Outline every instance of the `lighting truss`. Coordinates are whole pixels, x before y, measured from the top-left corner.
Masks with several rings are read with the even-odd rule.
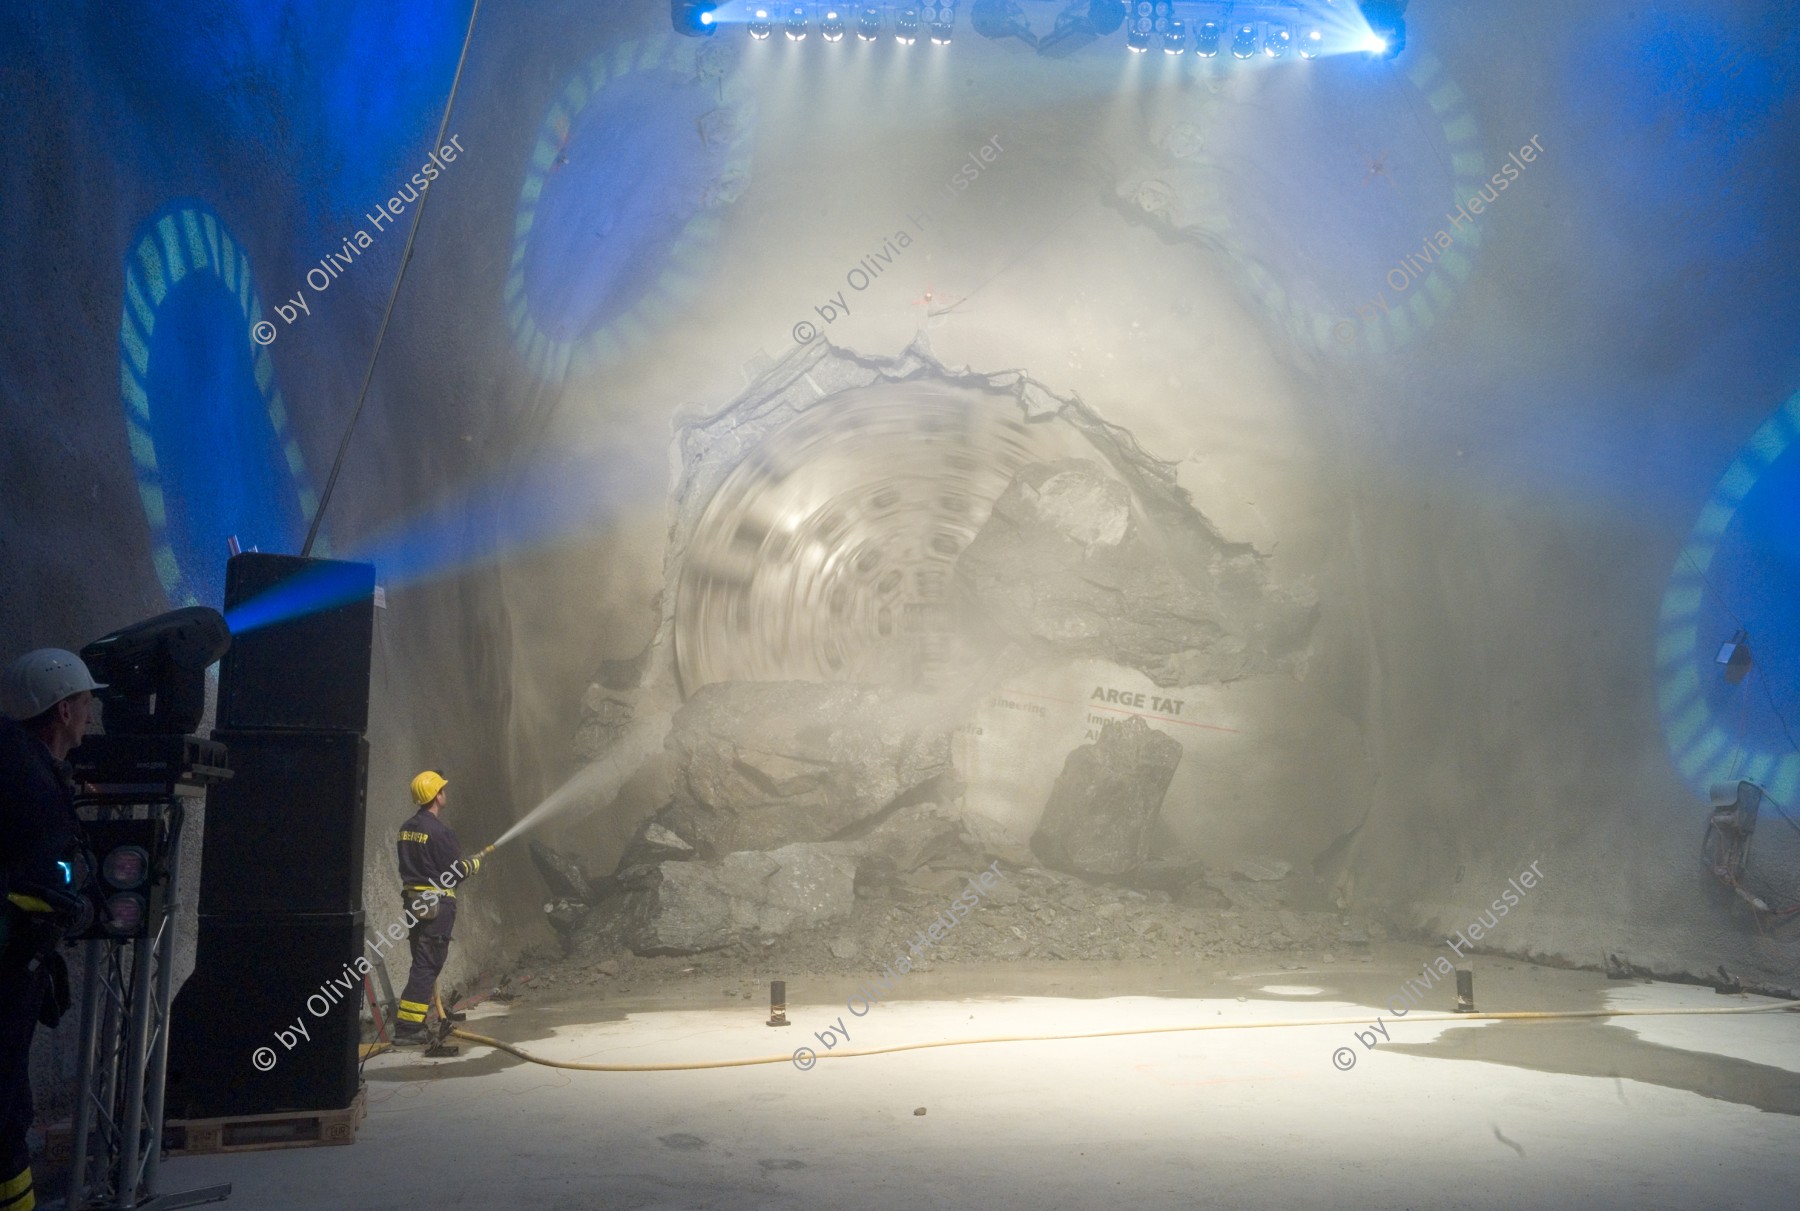
[[[1400,0],[1125,0],[1117,5],[1128,51],[1142,54],[1159,47],[1171,57],[1186,53],[1191,39],[1196,58],[1216,58],[1226,49],[1237,60],[1317,59],[1328,49],[1340,53],[1366,24],[1363,7],[1373,3],[1375,12],[1404,12]],[[875,43],[890,26],[896,43],[913,46],[922,36],[942,46],[952,42],[959,0],[930,0],[926,2],[830,3],[825,0],[790,3],[753,3],[745,10],[750,38],[767,41],[778,27],[789,41],[803,42],[816,24],[824,42],[843,42],[852,28],[858,40]],[[1373,46],[1375,36],[1365,36],[1365,46]],[[1089,35],[1105,37],[1099,27]],[[1388,57],[1398,50],[1389,42]]]

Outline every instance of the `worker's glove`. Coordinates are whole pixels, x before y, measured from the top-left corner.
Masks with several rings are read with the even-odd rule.
[[[71,1005],[70,985],[66,962],[57,948],[67,934],[78,929],[84,914],[85,901],[65,891],[37,886],[21,885],[17,894],[36,898],[49,906],[50,912],[26,911],[9,902],[6,917],[10,924],[9,951],[12,958],[21,962],[32,979],[41,982],[42,996],[39,1005],[38,1022],[53,1028]]]
[[[31,884],[17,884],[3,906],[10,926],[7,952],[27,964],[38,955],[53,950],[68,934],[79,932],[91,918],[91,906],[83,898],[67,891]],[[27,908],[19,903],[20,899],[36,899],[49,910]]]
[[[21,885],[18,889],[20,894],[36,897],[49,907],[50,912],[26,914],[38,924],[56,932],[58,942],[65,934],[80,931],[91,905],[79,895],[67,890],[35,885]]]

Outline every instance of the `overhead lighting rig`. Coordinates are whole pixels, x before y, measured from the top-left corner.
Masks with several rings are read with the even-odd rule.
[[[1019,38],[1045,57],[1065,57],[1123,27],[1128,51],[1141,55],[1157,48],[1174,57],[1187,52],[1190,33],[1196,58],[1218,58],[1223,47],[1237,60],[1315,60],[1328,53],[1363,52],[1375,57],[1392,58],[1405,47],[1404,0],[1095,0],[1067,5],[1057,16],[1054,29],[1041,35],[1034,33],[1016,5],[999,0],[974,0],[972,20],[975,31],[987,39]],[[754,3],[744,11],[727,5],[733,20],[743,20],[753,41],[768,40],[779,25],[788,41],[803,42],[816,22],[823,42],[843,42],[853,27],[859,41],[875,43],[890,23],[896,44],[912,46],[923,36],[938,46],[952,43],[960,0],[839,4],[813,0],[809,3]],[[720,23],[717,4],[670,0],[676,29],[692,36],[710,36]]]
[[[956,15],[956,0],[949,0],[935,5],[926,5],[921,12],[921,16],[929,25],[932,43],[938,45],[948,45],[952,40]]]

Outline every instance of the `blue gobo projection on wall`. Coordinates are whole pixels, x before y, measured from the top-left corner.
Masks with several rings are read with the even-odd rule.
[[[1791,807],[1800,796],[1800,755],[1793,737],[1800,677],[1800,396],[1798,392],[1756,430],[1721,478],[1676,561],[1661,606],[1657,659],[1659,709],[1671,756],[1686,782],[1703,796],[1712,782],[1743,778],[1761,784],[1773,799]],[[1749,661],[1738,652],[1739,668],[1719,659],[1740,628],[1746,633]]]
[[[1466,95],[1435,56],[1410,51],[1403,70],[1355,56],[1331,56],[1307,65],[1256,62],[1267,90],[1253,93],[1237,65],[1223,74],[1207,63],[1186,120],[1173,123],[1160,136],[1167,184],[1149,179],[1137,188],[1136,206],[1227,257],[1241,288],[1300,346],[1344,356],[1381,355],[1403,348],[1432,328],[1473,273],[1490,219],[1460,211],[1468,199],[1497,196],[1481,134]]]
[[[534,373],[549,380],[586,372],[633,347],[695,295],[720,228],[720,213],[741,191],[747,170],[751,107],[722,69],[719,47],[670,37],[618,45],[593,57],[549,106],[526,171],[515,220],[513,250],[502,301],[517,348]]]
[[[125,425],[159,579],[172,605],[222,605],[227,540],[235,535],[244,548],[296,551],[317,504],[267,349],[254,342],[249,329],[264,317],[245,252],[211,208],[197,202],[169,205],[144,224],[125,255],[120,333],[120,382]]]

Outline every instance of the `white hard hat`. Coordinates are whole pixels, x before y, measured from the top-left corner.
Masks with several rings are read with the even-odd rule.
[[[16,721],[32,719],[67,698],[80,692],[106,688],[104,684],[96,682],[84,662],[74,654],[63,649],[46,648],[33,651],[14,661],[0,678],[0,712]]]

